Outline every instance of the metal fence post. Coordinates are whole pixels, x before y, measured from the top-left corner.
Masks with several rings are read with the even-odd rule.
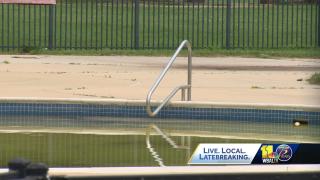
[[[318,7],[317,6],[318,9],[318,47],[320,47],[320,0],[318,0],[318,5],[317,3]]]
[[[231,18],[230,20],[231,16],[231,0],[227,0],[227,13],[226,17],[227,15],[226,20],[226,48],[229,49],[230,47],[230,28]]]
[[[134,36],[135,40],[134,38],[135,42],[135,49],[139,49],[139,10],[140,0],[135,0],[135,19],[134,23],[135,29],[135,38]]]
[[[48,49],[52,49],[53,45],[53,11],[54,5],[49,5],[49,30],[48,37],[49,35],[48,40]]]

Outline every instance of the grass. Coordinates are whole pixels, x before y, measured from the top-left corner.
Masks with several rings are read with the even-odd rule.
[[[286,49],[234,49],[228,50],[220,48],[210,48],[208,49],[197,49],[193,50],[193,56],[198,57],[221,57],[228,56],[245,57],[268,58],[309,58],[320,59],[320,48],[292,48]],[[43,54],[50,55],[70,55],[85,56],[89,55],[98,56],[116,56],[114,55],[123,56],[172,56],[175,50],[117,50],[113,49],[91,50],[55,50],[39,49],[35,49],[28,52],[27,54],[39,55]],[[21,51],[14,51],[10,54],[26,54]],[[187,56],[187,51],[183,50],[179,56]],[[0,53],[4,54],[7,52],[0,52]]]
[[[10,64],[10,62],[8,61],[3,61],[4,64]]]
[[[309,83],[311,84],[315,84],[320,85],[320,72],[316,73],[314,73],[308,80]]]
[[[104,49],[131,49],[135,45],[134,32],[134,9],[131,3],[121,5],[121,1],[114,1],[114,4],[102,4],[97,1],[87,0],[77,4],[73,1],[66,4],[59,1],[55,7],[53,27],[53,47],[60,50],[75,49],[100,49],[100,46]],[[257,6],[257,1],[249,6],[241,1],[240,7],[232,9],[230,29],[230,46],[237,48],[272,48],[315,47],[317,43],[317,24],[316,20],[317,6],[313,4],[295,4],[263,5]],[[217,0],[212,7],[213,1],[209,1],[209,6],[196,3],[178,7],[165,5],[155,6],[141,3],[139,13],[139,47],[146,50],[153,49],[175,49],[184,38],[191,41],[195,49],[211,49],[222,48],[226,46],[226,6],[217,5]],[[13,46],[19,46],[27,51],[32,47],[41,49],[47,47],[49,28],[48,17],[49,8],[44,6],[24,6],[0,5],[0,27],[0,50],[6,51],[11,50]]]

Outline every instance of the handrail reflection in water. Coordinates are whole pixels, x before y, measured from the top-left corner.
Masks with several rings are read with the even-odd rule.
[[[152,124],[148,126],[146,130],[146,145],[149,151],[153,157],[156,162],[158,162],[159,166],[163,167],[165,166],[163,160],[160,156],[155,150],[152,146],[150,142],[150,138],[151,130],[155,130],[167,143],[171,145],[172,148],[177,149],[190,149],[190,143],[189,146],[181,146],[177,145],[177,143],[173,140],[164,132],[158,127],[154,124]]]

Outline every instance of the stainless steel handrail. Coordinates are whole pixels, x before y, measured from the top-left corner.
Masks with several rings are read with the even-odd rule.
[[[191,101],[191,94],[192,64],[192,51],[190,42],[188,40],[184,40],[177,49],[174,54],[168,62],[166,66],[160,74],[155,82],[149,91],[146,100],[146,110],[149,116],[153,117],[157,115],[158,113],[170,100],[180,89],[181,91],[181,100],[185,102],[185,89],[187,89],[187,101]],[[184,47],[187,47],[188,51],[188,74],[187,85],[181,85],[175,88],[161,103],[154,111],[152,111],[151,104],[151,99],[153,94],[161,82],[165,75],[172,65],[178,55]]]

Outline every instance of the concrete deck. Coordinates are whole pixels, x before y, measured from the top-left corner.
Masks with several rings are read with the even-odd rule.
[[[115,99],[144,100],[150,87],[169,58],[165,57],[152,57],[96,56],[62,56],[0,55],[0,77],[1,97],[29,97],[52,98]],[[227,57],[219,58],[205,58],[193,57],[193,101],[232,103],[255,103],[301,105],[320,105],[320,86],[309,84],[306,80],[315,72],[320,72],[320,59],[266,59]],[[186,82],[186,58],[178,58],[178,60],[172,69],[171,69],[155,94],[154,99],[159,100],[165,97],[176,85],[180,85]],[[177,94],[176,100],[180,98]]]

